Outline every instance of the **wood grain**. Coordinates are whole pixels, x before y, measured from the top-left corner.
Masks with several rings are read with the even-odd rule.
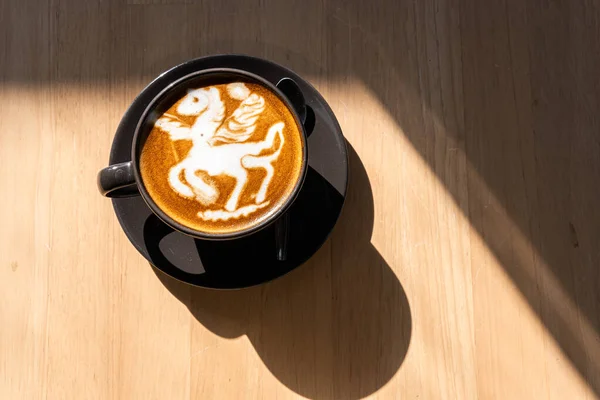
[[[537,0],[393,0],[188,1],[52,0],[48,2],[0,0],[0,399],[195,399],[199,398],[432,399],[594,399],[600,397],[600,242],[600,144],[598,111],[600,107],[600,6],[594,1],[564,2]],[[197,56],[232,52],[261,56],[286,65],[311,81],[333,107],[351,147],[351,176],[346,208],[330,240],[307,264],[285,277],[264,286],[236,292],[216,292],[190,288],[154,271],[133,248],[118,225],[109,202],[97,193],[94,175],[106,164],[113,133],[128,104],[150,80],[168,67]]]

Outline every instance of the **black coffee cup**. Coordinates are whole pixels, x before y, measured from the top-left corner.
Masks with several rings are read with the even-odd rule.
[[[175,80],[169,84],[149,102],[137,123],[133,137],[131,161],[108,166],[99,172],[97,180],[100,193],[105,196],[115,198],[141,196],[152,212],[166,224],[176,230],[195,238],[209,240],[230,240],[246,236],[263,229],[277,221],[275,229],[278,251],[277,257],[283,260],[286,256],[286,245],[289,227],[288,218],[286,212],[293,203],[302,187],[308,166],[307,130],[305,126],[307,114],[307,107],[301,90],[291,78],[284,78],[275,84],[258,75],[238,68],[215,68],[195,71]],[[205,86],[224,78],[235,78],[248,82],[253,82],[264,86],[277,96],[286,106],[292,115],[301,131],[301,138],[304,150],[300,177],[285,203],[263,221],[258,224],[239,231],[223,233],[211,233],[195,230],[176,221],[170,217],[154,202],[144,185],[140,172],[139,162],[141,151],[157,115],[161,115],[177,96],[189,88]],[[174,72],[178,69],[186,67],[186,63],[171,69],[161,76]],[[148,90],[150,84],[144,91]]]

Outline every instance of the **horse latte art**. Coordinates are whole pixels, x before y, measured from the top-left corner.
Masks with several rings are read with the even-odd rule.
[[[245,229],[260,223],[285,204],[301,177],[304,151],[301,131],[288,107],[270,90],[260,84],[245,82],[230,82],[191,89],[157,119],[143,146],[140,158],[140,169],[144,185],[154,202],[172,219],[195,230],[211,233],[229,233]]]

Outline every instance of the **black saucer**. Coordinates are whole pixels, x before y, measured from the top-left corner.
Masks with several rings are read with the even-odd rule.
[[[328,105],[315,88],[291,71],[278,65],[261,59],[234,55],[221,55],[193,60],[160,76],[147,87],[134,101],[118,127],[111,149],[110,165],[130,160],[132,138],[136,124],[148,102],[170,82],[195,70],[222,67],[241,68],[262,76],[275,84],[285,77],[291,77],[298,83],[308,104],[314,113],[314,128],[308,140],[309,167],[303,188],[289,211],[291,228],[287,261],[276,261],[274,225],[241,239],[216,242],[195,239],[173,230],[154,215],[140,197],[113,199],[113,205],[119,221],[129,239],[139,252],[156,268],[177,279],[193,285],[212,288],[241,288],[263,283],[283,275],[307,261],[324,243],[332,230],[340,214],[345,199],[348,176],[348,164],[346,143],[336,118]]]

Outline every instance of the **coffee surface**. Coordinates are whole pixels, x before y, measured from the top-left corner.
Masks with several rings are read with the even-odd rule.
[[[275,93],[260,84],[247,82],[226,82],[198,88],[192,88],[157,118],[142,148],[139,163],[143,183],[154,202],[172,219],[194,230],[213,234],[237,232],[259,224],[285,204],[301,176],[304,154],[302,133],[291,112]]]

